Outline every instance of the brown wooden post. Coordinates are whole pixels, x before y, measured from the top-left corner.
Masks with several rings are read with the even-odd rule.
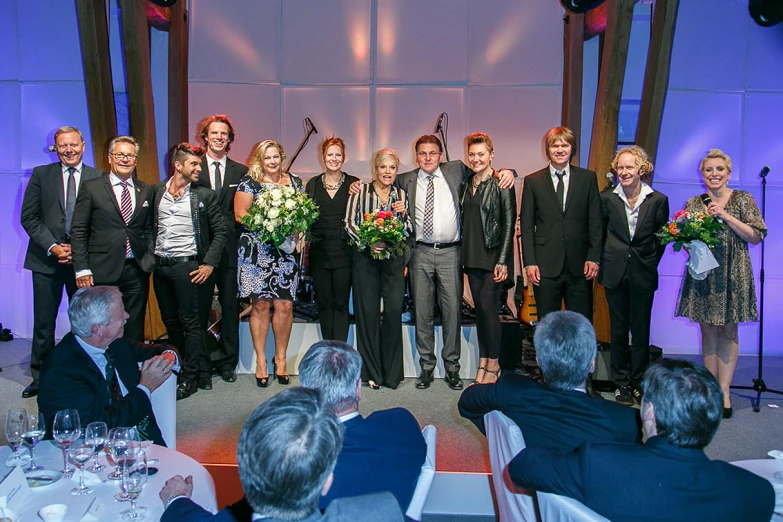
[[[189,141],[188,108],[188,40],[189,26],[187,16],[187,2],[181,0],[173,5],[170,10],[168,61],[168,144],[170,149],[182,142]]]
[[[584,14],[566,12],[564,24],[564,58],[562,104],[561,125],[574,131],[577,137],[577,144],[576,151],[571,158],[572,164],[579,165],[580,141],[579,137],[581,126],[583,69],[584,34]]]

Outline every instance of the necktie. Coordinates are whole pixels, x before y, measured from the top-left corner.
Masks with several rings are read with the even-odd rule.
[[[107,348],[104,352],[104,356],[106,360],[105,372],[105,376],[110,395],[110,400],[112,401],[117,400],[122,398],[122,394],[118,383],[111,355]]]
[[[433,234],[434,195],[434,188],[433,175],[427,175],[427,187],[425,205],[423,224],[423,235],[424,239],[430,239]]]
[[[555,173],[558,179],[556,187],[556,192],[560,207],[561,211],[564,209],[564,185],[563,178],[565,173],[560,171],[556,171]]]
[[[69,174],[67,182],[65,212],[65,229],[66,235],[69,235],[71,226],[73,213],[75,205],[76,193],[75,173],[77,168],[69,166],[68,170]]]
[[[222,178],[220,168],[220,162],[214,162],[215,176],[214,191],[219,198],[222,188]]]
[[[124,181],[119,184],[122,185],[121,201],[120,208],[122,218],[127,226],[132,214],[132,204],[130,192],[128,188],[128,181]],[[131,256],[131,250],[129,241],[126,236],[126,258]]]

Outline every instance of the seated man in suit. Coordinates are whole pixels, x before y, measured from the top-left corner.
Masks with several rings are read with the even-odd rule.
[[[45,418],[48,438],[51,437],[52,422],[57,411],[65,409],[78,409],[82,428],[91,422],[104,421],[109,428],[136,426],[142,439],[165,446],[149,397],[179,366],[177,353],[167,346],[136,343],[123,337],[125,323],[129,316],[125,311],[120,290],[111,286],[85,287],[77,291],[71,300],[68,311],[71,329],[43,363],[41,374],[38,406]]]
[[[406,510],[412,498],[426,455],[426,445],[418,423],[411,413],[402,408],[394,408],[375,412],[365,418],[358,413],[358,407],[361,396],[361,357],[355,349],[342,341],[323,341],[313,344],[299,364],[299,377],[301,386],[320,390],[345,428],[345,439],[334,472],[334,482],[329,492],[322,497],[320,504],[323,509],[334,499],[388,490],[393,493],[402,509]]]
[[[518,486],[572,497],[610,520],[727,521],[759,522],[771,520],[775,502],[774,490],[768,481],[748,471],[721,461],[710,461],[703,451],[717,430],[722,416],[723,394],[719,384],[706,368],[685,360],[661,359],[644,373],[641,412],[647,442],[643,445],[585,441],[576,451],[563,452],[541,447],[527,447],[509,463],[509,475]]]
[[[544,447],[561,450],[573,450],[584,441],[605,442],[641,442],[637,410],[587,395],[586,382],[588,375],[595,369],[596,337],[590,322],[582,314],[566,311],[557,311],[547,314],[536,327],[534,339],[537,360],[544,377],[544,385],[515,373],[504,373],[496,383],[470,386],[463,392],[458,404],[460,414],[473,422],[484,433],[484,415],[490,411],[499,410],[514,421],[521,429],[528,447]]]
[[[166,507],[160,521],[216,521],[229,522],[246,520],[327,522],[368,520],[379,521],[403,521],[403,516],[393,496],[386,492],[354,498],[339,499],[332,503],[323,515],[318,510],[318,498],[329,490],[333,480],[333,471],[343,440],[343,429],[319,391],[305,388],[291,388],[281,392],[258,407],[243,426],[237,449],[237,457],[240,479],[246,496],[242,501],[213,515],[190,500],[193,488],[192,477],[175,476],[167,481],[159,495]]]

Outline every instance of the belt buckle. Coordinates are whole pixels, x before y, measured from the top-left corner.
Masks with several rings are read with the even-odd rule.
[[[439,250],[442,248],[439,246],[443,244],[441,243],[433,243],[432,246],[434,250]]]

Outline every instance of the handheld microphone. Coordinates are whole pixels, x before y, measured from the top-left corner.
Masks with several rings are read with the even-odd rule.
[[[613,173],[610,172],[606,174],[607,183],[609,187],[613,188],[616,186]]]
[[[770,170],[771,170],[769,166],[764,166],[761,171],[760,173],[760,177],[763,178],[764,178],[769,174]]]
[[[702,194],[701,197],[702,202],[704,203],[705,207],[708,207],[711,203],[712,202],[711,197],[707,194]],[[724,223],[722,219],[716,216],[713,216],[718,222],[722,224]]]
[[[50,152],[54,152],[56,151],[56,147],[55,145],[52,145],[48,146],[48,151]]]
[[[314,134],[318,134],[318,132],[312,121],[309,117],[306,117],[305,120],[306,124],[307,123]]]

